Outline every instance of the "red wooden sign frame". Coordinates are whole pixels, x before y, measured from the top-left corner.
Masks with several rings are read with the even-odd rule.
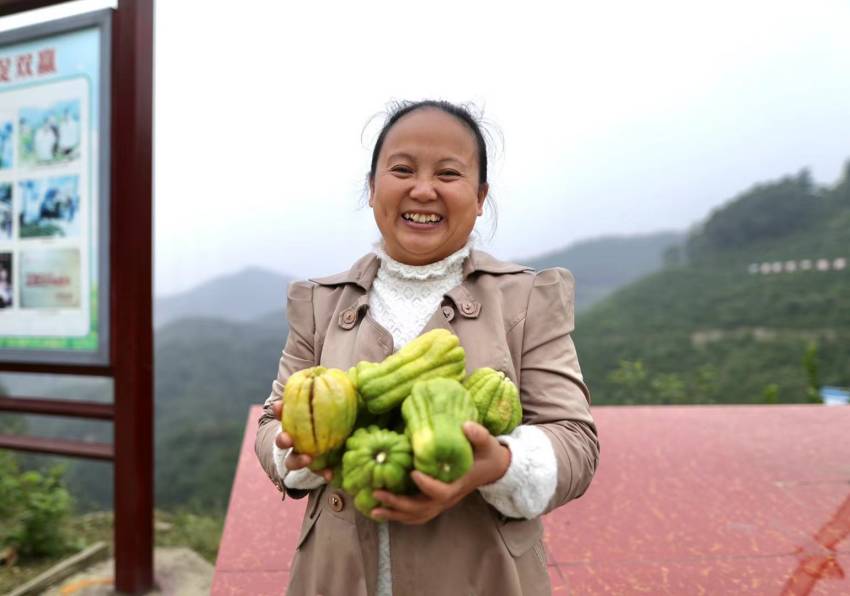
[[[41,364],[22,362],[0,362],[0,372],[19,372],[101,376],[114,378],[113,404],[17,397],[0,397],[0,412],[68,416],[113,421],[113,444],[44,439],[27,436],[0,435],[0,448],[114,461],[115,470],[114,541],[116,567],[115,589],[122,593],[141,594],[153,588],[153,336],[152,313],[152,215],[153,0],[121,0],[112,14],[111,32],[110,223],[110,340],[108,365]],[[0,0],[0,17],[61,3],[65,0]]]

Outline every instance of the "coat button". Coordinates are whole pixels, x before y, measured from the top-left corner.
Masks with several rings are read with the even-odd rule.
[[[447,321],[452,321],[454,317],[455,313],[453,308],[447,305],[442,307],[442,312]]]
[[[467,315],[471,315],[474,311],[475,309],[473,304],[469,302],[465,302],[461,304],[461,309],[463,313]]]
[[[354,308],[350,308],[343,311],[340,315],[339,320],[339,324],[342,328],[347,329],[352,329],[357,319],[357,314]]]
[[[328,501],[330,506],[333,511],[337,512],[341,512],[344,508],[345,504],[344,499],[340,493],[336,492],[329,496]]]

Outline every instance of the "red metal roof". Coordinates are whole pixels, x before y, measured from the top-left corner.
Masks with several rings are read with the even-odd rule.
[[[588,493],[545,517],[545,540],[554,592],[577,594],[850,594],[850,469],[850,407],[773,406],[594,407],[602,449],[599,470]],[[249,416],[214,577],[212,594],[281,594],[284,590],[305,501],[288,499],[284,503],[261,469],[253,452],[254,432],[260,409],[255,407]]]

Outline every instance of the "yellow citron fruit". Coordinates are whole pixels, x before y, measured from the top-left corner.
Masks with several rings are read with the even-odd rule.
[[[291,375],[284,388],[282,423],[282,429],[291,436],[296,451],[316,457],[327,453],[343,445],[352,431],[358,410],[358,400],[356,388],[345,371],[318,366],[305,369]]]

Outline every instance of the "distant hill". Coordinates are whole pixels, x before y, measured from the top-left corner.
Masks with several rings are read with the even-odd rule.
[[[842,180],[831,189],[814,186],[807,172],[756,186],[714,211],[676,250],[669,252],[668,267],[621,289],[578,317],[575,337],[584,373],[597,403],[737,403],[771,401],[803,402],[810,380],[802,361],[814,349],[817,383],[850,386],[850,269],[819,271],[814,265],[821,257],[834,264],[835,259],[850,257],[850,167]],[[749,267],[763,263],[779,263],[783,273],[752,274]],[[802,260],[810,260],[811,270],[800,270]],[[785,272],[788,261],[793,261],[797,271]]]
[[[636,236],[607,236],[578,242],[560,250],[542,255],[521,263],[540,269],[557,266],[569,269],[576,279],[576,311],[585,310],[620,287],[662,268],[664,252],[685,239],[685,233],[668,231]]]
[[[286,290],[291,278],[269,270],[255,267],[251,267],[235,273],[217,277],[182,293],[155,299],[154,316],[155,326],[159,327],[184,317],[214,317],[232,321],[248,321],[277,309],[282,312],[286,302]]]
[[[199,318],[178,321],[162,329],[156,337],[156,451],[157,505],[168,507],[193,502],[202,508],[224,509],[227,501],[249,406],[263,402],[269,394],[287,333],[286,321],[281,312],[276,320],[243,323]]]
[[[577,280],[577,308],[586,308],[618,288],[661,267],[664,250],[684,240],[684,233],[661,232],[652,234],[633,236],[609,236],[578,242],[563,249],[521,262],[537,269],[557,266],[571,269]],[[283,314],[286,300],[286,289],[292,278],[265,269],[250,267],[239,272],[214,278],[185,292],[156,299],[154,316],[156,328],[185,317],[208,317],[245,322],[266,316],[273,322],[276,313]]]

